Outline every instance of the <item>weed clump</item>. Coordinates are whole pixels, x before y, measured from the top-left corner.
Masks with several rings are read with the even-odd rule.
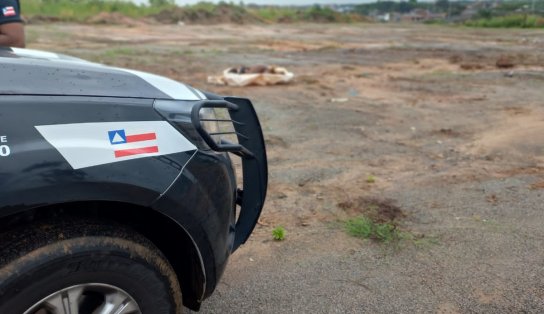
[[[400,238],[400,234],[395,225],[388,223],[377,223],[365,216],[361,216],[356,218],[350,219],[345,222],[345,228],[347,233],[352,236],[365,239],[371,239],[376,240],[382,242],[387,242],[398,239]]]
[[[285,239],[286,231],[282,226],[278,226],[272,230],[272,235],[274,240],[278,241],[282,241]]]
[[[339,203],[338,207],[344,210],[345,213],[354,218],[349,219],[343,222],[345,231],[352,236],[364,239],[371,239],[380,242],[388,242],[401,240],[407,237],[407,233],[398,229],[399,220],[406,216],[403,211],[390,200],[384,200],[360,197]]]

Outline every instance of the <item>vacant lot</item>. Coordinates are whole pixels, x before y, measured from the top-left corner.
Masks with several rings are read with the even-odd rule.
[[[270,189],[262,220],[249,242],[235,254],[214,296],[203,305],[203,313],[328,313],[395,312],[480,313],[543,312],[544,301],[544,31],[512,30],[484,30],[423,26],[345,25],[145,26],[89,26],[56,24],[29,26],[29,47],[63,52],[95,61],[159,73],[216,93],[246,96],[253,99],[262,121],[269,151]],[[206,76],[217,74],[230,65],[274,64],[286,67],[297,75],[296,82],[287,86],[231,88],[206,85]],[[385,213],[401,232],[401,239],[383,243],[349,237],[344,230],[344,221],[368,213],[369,209]],[[271,229],[282,224],[288,232],[283,242],[272,241]]]

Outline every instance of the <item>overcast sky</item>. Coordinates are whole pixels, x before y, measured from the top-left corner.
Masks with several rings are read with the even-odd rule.
[[[294,5],[329,4],[339,3],[344,4],[354,4],[371,2],[375,2],[375,0],[244,0],[245,4],[255,3],[256,4],[279,5]],[[181,5],[186,4],[194,4],[203,0],[176,0],[176,3]],[[133,0],[134,2],[141,3],[147,3],[147,0]],[[232,2],[236,3],[236,4],[240,2],[240,0],[233,0]],[[219,0],[206,0],[212,2],[219,2]],[[230,0],[226,0],[225,2],[230,2]]]
[[[342,1],[334,0],[245,0],[244,3],[248,4],[252,3],[259,4],[282,5],[297,5],[320,4],[329,4],[340,3],[344,4],[353,3],[357,4],[358,3],[368,2],[370,1],[354,0],[340,0]],[[201,0],[176,0],[177,3],[180,4],[197,3]],[[238,3],[240,1],[233,1],[234,3]],[[218,2],[217,0],[212,2]],[[225,1],[228,2],[230,1]]]

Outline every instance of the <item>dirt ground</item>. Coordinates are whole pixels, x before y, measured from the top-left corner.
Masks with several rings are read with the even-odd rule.
[[[419,313],[542,313],[544,307],[544,30],[492,30],[416,25],[252,25],[187,26],[141,25],[131,27],[52,24],[28,26],[29,47],[66,53],[95,61],[162,74],[214,93],[245,96],[253,99],[262,122],[268,147],[270,184],[262,219],[249,242],[234,254],[214,295],[202,305],[202,313]],[[403,213],[394,219],[399,228],[412,236],[389,244],[348,237],[341,222],[361,214],[368,205],[399,208]],[[207,85],[206,78],[230,66],[272,64],[286,67],[297,75],[295,83],[283,86],[235,88]],[[281,224],[287,231],[285,242],[272,241],[271,230]]]

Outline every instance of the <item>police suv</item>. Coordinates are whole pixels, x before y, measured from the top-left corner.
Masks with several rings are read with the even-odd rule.
[[[209,94],[164,77],[142,72],[105,66],[58,54],[26,49],[0,48],[0,314],[90,313],[113,314],[143,313],[147,314],[180,313],[183,305],[195,311],[213,291],[224,270],[230,254],[248,239],[258,219],[265,199],[267,186],[267,161],[261,126],[251,102],[247,99]],[[241,175],[238,182],[231,158],[240,158]]]

